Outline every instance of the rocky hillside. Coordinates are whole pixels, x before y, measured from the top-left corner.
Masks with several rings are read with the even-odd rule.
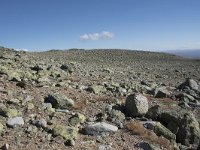
[[[200,148],[200,130],[199,126],[200,120],[200,61],[196,60],[186,59],[172,55],[161,53],[139,51],[117,50],[78,50],[63,51],[53,50],[45,52],[28,52],[16,51],[1,47],[0,50],[0,131],[1,135],[0,146],[3,149],[53,149],[96,150],[131,150],[135,149],[152,150],[157,150],[161,149],[168,150],[178,149],[183,150]]]

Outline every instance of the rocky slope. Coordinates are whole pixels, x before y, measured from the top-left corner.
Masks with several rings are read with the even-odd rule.
[[[145,52],[141,51],[113,50],[80,50],[60,51],[54,50],[46,52],[22,52],[4,48],[0,48],[0,129],[1,135],[0,146],[4,149],[88,149],[110,150],[112,149],[123,150],[142,149],[146,150],[169,149],[199,149],[200,131],[199,127],[200,117],[200,61],[188,59],[162,53]]]

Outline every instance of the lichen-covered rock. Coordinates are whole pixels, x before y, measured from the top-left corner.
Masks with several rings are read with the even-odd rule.
[[[27,104],[27,109],[30,110],[34,108],[34,104],[30,102]]]
[[[192,113],[185,113],[183,117],[180,122],[179,129],[177,135],[177,142],[179,142],[183,144],[184,145],[194,144],[194,145],[198,146],[200,142],[200,133],[199,124],[198,122]]]
[[[83,114],[77,113],[69,119],[69,123],[71,126],[75,126],[80,125],[80,124],[85,122],[86,118]]]
[[[105,87],[101,85],[93,85],[89,87],[88,90],[89,91],[94,92],[92,93],[97,94],[102,93],[107,91]]]
[[[176,135],[174,134],[168,129],[160,123],[158,122],[156,122],[154,127],[154,131],[158,136],[162,136],[161,135],[166,138],[170,140],[171,140],[175,141],[176,139]]]
[[[125,115],[119,110],[112,109],[112,110],[109,116],[114,119],[116,120],[120,120],[118,121],[123,122],[125,119]]]
[[[66,140],[76,139],[78,134],[78,128],[66,126],[60,125],[58,125],[54,127],[52,131],[53,136],[60,136],[64,138]]]
[[[148,101],[146,97],[141,94],[137,93],[136,94],[132,94],[127,97],[125,105],[125,110],[127,115],[132,117],[143,116],[148,112]]]
[[[10,117],[8,118],[16,117],[18,115],[18,111],[16,109],[12,109],[8,108],[9,109],[5,108],[0,110],[0,114],[5,117]]]
[[[46,97],[45,102],[50,103],[51,103],[53,108],[57,108],[64,109],[71,107],[75,106],[74,105],[74,101],[73,100],[69,98],[64,95],[57,93],[51,93],[53,94],[49,94],[47,98]]]

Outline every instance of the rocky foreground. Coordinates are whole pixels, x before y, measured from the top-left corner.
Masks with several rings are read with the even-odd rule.
[[[157,150],[161,149],[168,150],[174,150],[200,149],[200,130],[199,126],[200,120],[200,60],[186,59],[168,54],[138,51],[116,50],[77,50],[61,51],[53,50],[46,52],[22,52],[0,47],[0,147],[5,150],[8,149],[46,149],[103,150]]]

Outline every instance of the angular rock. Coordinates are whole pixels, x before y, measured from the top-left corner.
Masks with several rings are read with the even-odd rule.
[[[74,106],[74,102],[73,100],[69,98],[64,95],[57,93],[52,93],[54,94],[49,94],[48,96],[45,100],[45,102],[50,103],[51,103],[53,108],[68,109],[66,108],[72,107]]]
[[[97,123],[91,124],[84,127],[84,129],[83,129],[85,134],[90,135],[101,135],[105,133],[116,132],[118,129],[118,127],[104,122],[99,122]]]
[[[78,134],[78,128],[66,126],[61,125],[57,125],[57,126],[53,128],[52,132],[53,136],[60,136],[64,138],[66,140],[76,139]]]
[[[145,116],[148,118],[152,119],[153,120],[157,120],[159,116],[161,113],[161,109],[159,105],[156,105],[150,108]]]
[[[125,116],[122,112],[118,110],[112,109],[112,110],[109,116],[114,119],[116,120],[120,120],[118,121],[123,122],[125,120]]]
[[[168,129],[160,123],[158,122],[157,121],[154,127],[154,131],[158,136],[162,136],[161,135],[169,140],[171,140],[175,141],[176,139],[176,135],[174,134]]]
[[[179,131],[178,129],[177,138],[177,142],[179,142],[183,144],[184,145],[188,145],[192,144],[198,146],[200,142],[200,133],[199,124],[198,122],[192,113],[186,113],[180,122]]]
[[[22,117],[16,117],[14,118],[9,118],[7,122],[8,127],[14,127],[18,125],[21,125],[19,126],[24,125],[24,121]]]
[[[179,125],[181,120],[182,114],[183,116],[182,112],[178,112],[174,110],[164,110],[166,111],[161,111],[161,112],[158,119],[159,119],[160,122],[166,126],[169,130],[175,134],[177,134],[179,127]]]
[[[178,86],[178,89],[188,89],[188,88],[192,90],[198,90],[199,87],[198,86],[197,82],[195,80],[188,78],[183,82],[183,83]]]
[[[86,119],[84,115],[79,113],[76,114],[69,119],[69,122],[71,126],[76,126],[80,124],[85,122]]]
[[[164,87],[159,87],[161,88],[156,88],[154,92],[154,97],[157,98],[166,98],[170,96],[170,92]]]
[[[38,120],[33,123],[34,124],[38,127],[40,127],[45,128],[47,125],[47,121],[46,120],[42,118],[43,119]]]
[[[155,121],[143,121],[145,122],[141,122],[145,128],[152,130],[156,133],[157,136],[162,136],[169,140],[174,141],[176,140],[176,135],[172,133],[172,132],[159,122]]]
[[[137,117],[144,116],[148,111],[148,101],[146,97],[141,94],[137,93],[136,94],[132,94],[127,97],[125,105],[125,111],[128,116],[133,117]]]

